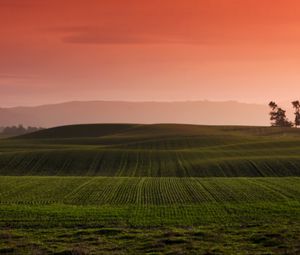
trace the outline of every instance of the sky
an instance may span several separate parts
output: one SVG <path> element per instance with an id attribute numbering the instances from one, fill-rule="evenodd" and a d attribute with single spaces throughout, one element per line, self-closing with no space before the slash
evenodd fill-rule
<path id="1" fill-rule="evenodd" d="M 219 101 L 236 100 L 242 102 L 267 104 L 270 100 L 285 101 L 300 98 L 300 0 L 125 0 L 0 0 L 0 106 L 36 105 L 77 100 L 168 101 L 202 100 Z"/>

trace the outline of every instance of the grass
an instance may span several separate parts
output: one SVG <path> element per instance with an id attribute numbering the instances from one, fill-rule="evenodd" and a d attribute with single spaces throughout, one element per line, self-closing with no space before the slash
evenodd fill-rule
<path id="1" fill-rule="evenodd" d="M 172 178 L 96 177 L 5 177 L 0 177 L 0 253 L 11 254 L 152 254 L 297 254 L 300 250 L 300 183 L 298 177 L 266 178 Z"/>
<path id="2" fill-rule="evenodd" d="M 12 139 L 8 139 L 0 141 L 0 175 L 4 175 L 83 176 L 114 176 L 155 177 L 244 177 L 289 176 L 300 176 L 300 130 L 259 127 L 227 127 L 165 124 L 157 125 L 113 124 L 93 125 L 79 125 L 62 127 L 46 130 Z"/>
<path id="3" fill-rule="evenodd" d="M 204 254 L 297 254 L 299 251 L 299 225 L 294 226 L 293 228 L 283 227 L 276 224 L 259 226 L 254 224 L 248 224 L 244 225 L 236 225 L 228 226 L 212 225 L 199 227 L 181 228 L 177 227 L 143 228 L 114 227 L 82 228 L 80 229 L 59 227 L 54 229 L 50 228 L 42 229 L 32 228 L 13 230 L 10 227 L 0 231 L 0 236 L 3 244 L 0 248 L 0 253 L 17 254 Z"/>
<path id="4" fill-rule="evenodd" d="M 0 225 L 17 226 L 29 224 L 65 225 L 80 224 L 84 222 L 90 225 L 96 224 L 134 226 L 138 227 L 167 225 L 174 226 L 199 225 L 211 223 L 218 223 L 227 224 L 252 221 L 265 222 L 286 216 L 298 219 L 300 215 L 300 183 L 299 178 L 210 178 L 206 179 L 198 178 L 150 178 L 100 177 L 92 178 L 70 177 L 2 177 L 0 181 L 0 200 L 1 208 L 0 215 L 1 221 Z"/>
<path id="5" fill-rule="evenodd" d="M 168 254 L 273 254 L 297 254 L 300 250 L 300 182 L 298 177 L 266 178 L 182 178 L 170 177 L 166 178 L 152 177 L 47 177 L 27 176 L 19 177 L 1 176 L 0 181 L 0 239 L 0 253 L 33 254 L 133 254 L 141 253 Z"/>
<path id="6" fill-rule="evenodd" d="M 107 124 L 103 125 L 80 125 L 55 128 L 20 137 L 0 140 L 0 254 L 208 254 L 300 254 L 300 130 L 257 127 L 219 127 L 165 124 L 161 125 Z"/>
<path id="7" fill-rule="evenodd" d="M 37 205 L 56 204 L 58 203 L 72 205 L 136 205 L 140 206 L 157 205 L 206 204 L 212 204 L 216 203 L 221 205 L 226 202 L 235 203 L 243 202 L 243 204 L 261 202 L 267 203 L 276 202 L 300 202 L 300 178 L 296 177 L 268 178 L 182 178 L 168 177 L 164 178 L 146 177 L 141 178 L 135 177 L 22 177 L 1 177 L 0 182 L 0 204 L 22 204 Z"/>

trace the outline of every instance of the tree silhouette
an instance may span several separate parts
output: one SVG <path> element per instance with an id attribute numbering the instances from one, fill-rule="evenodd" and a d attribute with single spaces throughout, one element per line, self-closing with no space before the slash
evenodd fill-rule
<path id="1" fill-rule="evenodd" d="M 271 126 L 276 127 L 292 127 L 293 125 L 293 123 L 288 120 L 286 116 L 286 111 L 279 107 L 278 106 L 275 102 L 271 101 L 269 104 L 269 106 L 271 109 L 270 114 L 269 112 L 271 122 Z"/>
<path id="2" fill-rule="evenodd" d="M 16 126 L 4 127 L 1 134 L 9 136 L 23 135 L 23 134 L 35 132 L 42 129 L 43 128 L 34 127 L 30 127 L 30 126 L 27 128 L 23 127 L 23 125 L 20 125 Z"/>
<path id="3" fill-rule="evenodd" d="M 272 101 L 269 103 L 269 107 L 271 108 L 270 114 L 269 112 L 271 122 L 271 126 L 277 126 L 276 120 L 277 118 L 277 109 L 278 107 L 276 103 Z"/>
<path id="4" fill-rule="evenodd" d="M 293 107 L 295 110 L 294 115 L 295 113 L 295 125 L 296 127 L 300 125 L 300 103 L 297 99 L 297 101 L 293 101 L 292 103 Z"/>

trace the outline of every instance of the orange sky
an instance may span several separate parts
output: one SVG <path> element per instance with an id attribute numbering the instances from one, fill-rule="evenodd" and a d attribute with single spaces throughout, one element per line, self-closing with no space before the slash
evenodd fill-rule
<path id="1" fill-rule="evenodd" d="M 125 0 L 0 0 L 0 106 L 32 105 L 74 100 L 154 100 L 232 100 L 263 103 L 273 100 L 284 101 L 300 97 L 300 0 Z"/>

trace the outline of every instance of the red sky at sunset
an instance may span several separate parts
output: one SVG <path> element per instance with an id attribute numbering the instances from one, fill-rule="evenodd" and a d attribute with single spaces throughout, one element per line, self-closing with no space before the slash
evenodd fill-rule
<path id="1" fill-rule="evenodd" d="M 281 101 L 300 98 L 300 1 L 294 0 L 125 0 L 0 0 L 0 106 L 33 105 L 74 100 L 113 100 L 136 101 L 208 100 L 217 101 L 236 100 L 244 102 L 267 103 L 270 99 Z"/>

